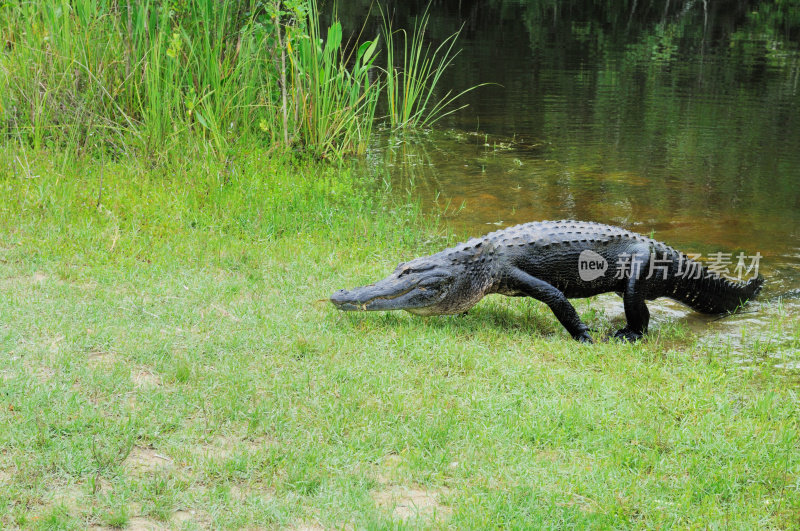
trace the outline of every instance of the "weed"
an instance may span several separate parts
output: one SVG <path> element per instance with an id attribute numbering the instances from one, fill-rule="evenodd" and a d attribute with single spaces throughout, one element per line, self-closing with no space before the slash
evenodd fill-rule
<path id="1" fill-rule="evenodd" d="M 453 95 L 450 90 L 442 97 L 436 98 L 437 85 L 442 75 L 452 64 L 457 54 L 454 48 L 455 42 L 460 34 L 460 30 L 452 34 L 431 51 L 431 45 L 427 44 L 424 39 L 429 17 L 427 10 L 416 22 L 410 34 L 404 29 L 394 30 L 385 13 L 383 13 L 384 33 L 387 53 L 385 75 L 385 85 L 389 122 L 392 128 L 424 128 L 432 125 L 442 118 L 464 107 L 451 107 L 457 98 L 485 84 L 473 86 Z M 402 67 L 395 66 L 399 55 Z"/>

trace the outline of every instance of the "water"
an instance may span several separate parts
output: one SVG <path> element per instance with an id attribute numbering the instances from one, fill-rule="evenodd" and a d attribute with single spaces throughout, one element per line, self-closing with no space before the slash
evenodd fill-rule
<path id="1" fill-rule="evenodd" d="M 610 223 L 653 236 L 687 252 L 730 255 L 733 276 L 739 252 L 750 258 L 760 252 L 759 270 L 768 278 L 765 302 L 800 287 L 800 20 L 770 3 L 667 2 L 656 5 L 636 1 L 614 3 L 515 1 L 435 3 L 427 37 L 435 45 L 464 24 L 458 43 L 462 50 L 441 89 L 459 91 L 480 83 L 496 83 L 471 92 L 462 101 L 470 106 L 439 122 L 435 130 L 415 138 L 380 136 L 368 157 L 367 169 L 390 181 L 399 194 L 411 190 L 429 210 L 441 212 L 457 231 L 474 235 L 532 220 L 574 218 Z M 786 346 L 780 352 L 796 353 L 800 340 L 795 323 L 800 315 L 800 299 L 796 292 L 779 307 L 771 302 L 752 307 L 758 311 L 716 321 L 690 312 L 682 306 L 660 301 L 653 304 L 654 326 L 674 319 L 737 347 L 768 337 Z M 392 7 L 396 26 L 410 27 L 419 7 L 412 2 Z M 363 20 L 365 7 L 356 1 L 339 11 L 345 23 Z M 610 313 L 622 312 L 618 299 L 601 299 L 599 304 Z M 780 360 L 785 367 L 797 367 L 797 361 Z"/>

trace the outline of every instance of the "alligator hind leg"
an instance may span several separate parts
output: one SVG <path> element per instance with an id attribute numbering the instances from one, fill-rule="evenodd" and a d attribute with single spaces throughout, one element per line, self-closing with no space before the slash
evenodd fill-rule
<path id="1" fill-rule="evenodd" d="M 530 275 L 519 269 L 513 268 L 507 275 L 509 286 L 548 305 L 556 317 L 572 336 L 575 340 L 589 343 L 593 342 L 588 332 L 589 328 L 582 322 L 575 309 L 562 292 L 550 284 Z"/>
<path id="2" fill-rule="evenodd" d="M 650 255 L 648 251 L 634 253 L 631 257 L 631 267 L 629 276 L 623 296 L 624 307 L 627 325 L 614 334 L 615 338 L 633 342 L 642 338 L 648 327 L 650 315 L 645 302 L 646 285 L 649 268 Z"/>

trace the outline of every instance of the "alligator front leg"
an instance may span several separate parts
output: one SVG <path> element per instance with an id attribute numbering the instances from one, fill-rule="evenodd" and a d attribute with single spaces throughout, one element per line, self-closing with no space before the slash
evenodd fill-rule
<path id="1" fill-rule="evenodd" d="M 627 325 L 615 333 L 613 337 L 632 342 L 640 340 L 647 331 L 650 315 L 645 300 L 646 285 L 649 267 L 650 254 L 648 250 L 632 254 L 630 273 L 623 296 L 624 307 Z"/>
<path id="2" fill-rule="evenodd" d="M 558 320 L 572 336 L 575 340 L 588 343 L 593 342 L 588 332 L 588 326 L 582 322 L 575 309 L 562 292 L 552 285 L 528 274 L 517 268 L 512 268 L 507 275 L 508 284 L 511 288 L 519 291 L 548 305 Z"/>

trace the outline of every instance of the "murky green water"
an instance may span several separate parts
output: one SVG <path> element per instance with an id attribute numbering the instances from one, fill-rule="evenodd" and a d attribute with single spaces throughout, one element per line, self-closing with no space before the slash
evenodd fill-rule
<path id="1" fill-rule="evenodd" d="M 608 222 L 654 236 L 690 253 L 730 253 L 733 274 L 738 253 L 760 254 L 759 270 L 769 279 L 764 300 L 800 288 L 800 14 L 776 10 L 770 3 L 638 2 L 599 3 L 518 1 L 458 2 L 432 7 L 428 38 L 436 44 L 464 24 L 459 44 L 462 50 L 442 89 L 458 91 L 481 82 L 497 83 L 468 94 L 462 101 L 470 106 L 440 122 L 436 130 L 417 138 L 381 136 L 370 153 L 367 169 L 390 181 L 399 194 L 410 189 L 429 209 L 440 210 L 455 228 L 477 235 L 505 226 L 533 220 L 571 218 Z M 767 325 L 770 308 L 720 321 L 709 321 L 678 306 L 658 301 L 654 314 L 685 320 L 692 326 L 717 329 L 731 338 L 746 323 L 756 330 Z M 344 21 L 362 21 L 366 8 L 357 2 L 339 8 Z M 410 26 L 416 5 L 394 6 L 395 24 Z M 800 304 L 795 296 L 783 308 L 791 320 L 800 317 Z"/>

